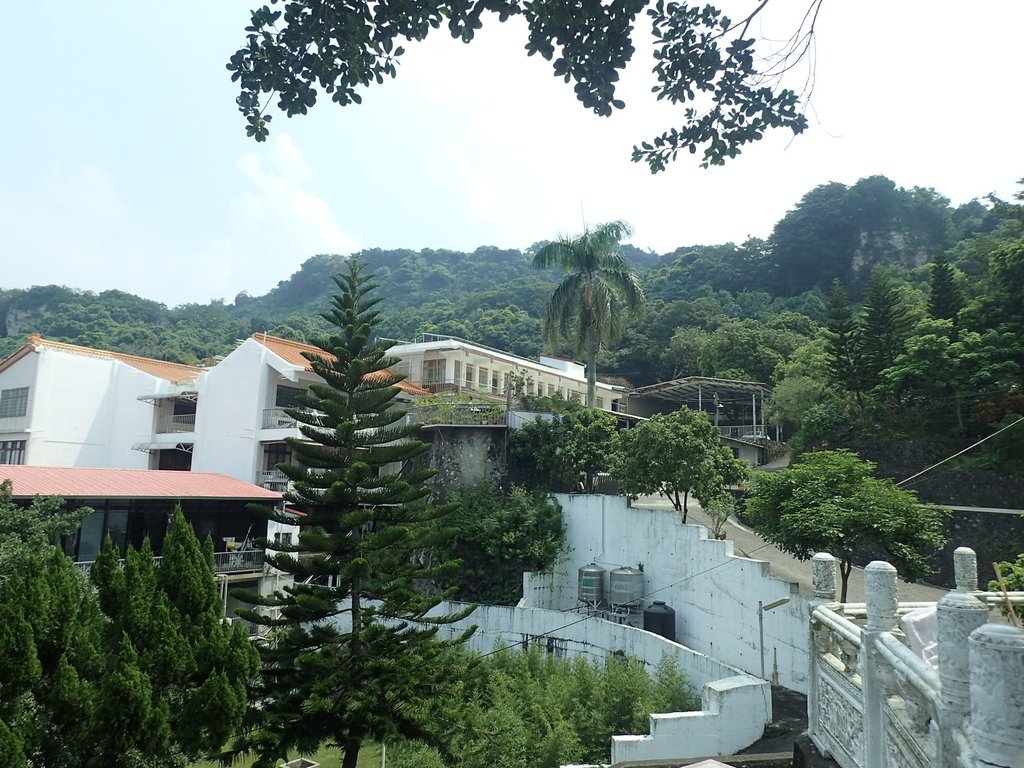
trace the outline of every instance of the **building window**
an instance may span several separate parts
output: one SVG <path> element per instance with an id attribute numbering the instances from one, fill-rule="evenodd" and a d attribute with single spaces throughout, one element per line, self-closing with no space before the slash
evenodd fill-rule
<path id="1" fill-rule="evenodd" d="M 298 398 L 306 393 L 306 390 L 302 388 L 291 387 L 283 385 L 277 385 L 275 404 L 277 408 L 294 408 L 299 407 Z"/>
<path id="2" fill-rule="evenodd" d="M 467 387 L 472 388 L 475 382 L 475 366 L 473 365 L 467 364 L 465 370 L 465 383 Z"/>
<path id="3" fill-rule="evenodd" d="M 292 463 L 292 447 L 285 443 L 271 443 L 266 445 L 264 455 L 264 467 L 265 471 L 270 471 L 275 470 L 278 464 L 286 463 L 288 464 Z"/>
<path id="4" fill-rule="evenodd" d="M 462 379 L 462 362 L 459 360 L 455 360 L 453 363 L 453 384 L 459 385 Z"/>
<path id="5" fill-rule="evenodd" d="M 423 379 L 422 383 L 426 385 L 441 383 L 445 381 L 445 367 L 446 359 L 437 359 L 425 360 L 423 364 Z"/>
<path id="6" fill-rule="evenodd" d="M 486 388 L 489 382 L 489 369 L 482 367 L 479 368 L 478 386 L 482 388 Z"/>
<path id="7" fill-rule="evenodd" d="M 568 399 L 573 402 L 581 402 L 581 396 L 578 391 L 572 391 L 568 393 Z"/>
<path id="8" fill-rule="evenodd" d="M 492 394 L 499 394 L 499 374 L 496 372 L 492 374 L 491 381 L 491 390 Z"/>
<path id="9" fill-rule="evenodd" d="M 9 440 L 7 441 L 0 441 L 0 464 L 17 465 L 23 465 L 25 462 L 25 454 L 26 440 Z"/>
<path id="10" fill-rule="evenodd" d="M 550 397 L 554 396 L 557 390 L 556 385 L 548 383 L 547 386 L 547 396 Z"/>
<path id="11" fill-rule="evenodd" d="M 28 395 L 29 389 L 27 386 L 20 388 L 7 389 L 0 391 L 0 418 L 21 417 L 25 416 L 27 412 Z"/>
<path id="12" fill-rule="evenodd" d="M 596 407 L 600 409 L 604 409 L 604 402 L 603 398 L 599 397 L 597 398 L 596 399 Z"/>

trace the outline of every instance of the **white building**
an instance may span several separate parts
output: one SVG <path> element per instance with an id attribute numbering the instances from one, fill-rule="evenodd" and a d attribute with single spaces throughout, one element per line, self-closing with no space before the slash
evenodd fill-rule
<path id="1" fill-rule="evenodd" d="M 150 453 L 151 444 L 163 445 L 175 455 L 165 457 L 165 461 L 181 463 L 180 445 L 188 443 L 194 421 L 196 387 L 204 372 L 201 368 L 44 340 L 34 335 L 28 343 L 0 364 L 0 464 L 27 464 L 45 466 L 147 469 L 187 467 L 161 465 L 159 453 Z"/>
<path id="2" fill-rule="evenodd" d="M 402 360 L 395 368 L 407 376 L 408 381 L 431 392 L 465 392 L 491 397 L 505 398 L 510 391 L 533 396 L 550 396 L 559 395 L 567 400 L 586 402 L 587 382 L 584 366 L 573 361 L 544 356 L 534 361 L 451 336 L 424 334 L 422 342 L 396 344 L 387 351 Z M 597 382 L 596 407 L 616 412 L 625 392 L 624 388 Z"/>
<path id="3" fill-rule="evenodd" d="M 291 450 L 284 439 L 302 437 L 296 424 L 283 410 L 296 405 L 297 398 L 307 392 L 311 383 L 323 381 L 314 372 L 305 354 L 324 354 L 316 347 L 264 334 L 255 334 L 243 342 L 205 375 L 199 397 L 192 468 L 197 471 L 218 472 L 277 490 L 284 490 L 287 478 L 275 468 L 277 464 L 291 461 Z M 407 401 L 429 393 L 403 380 L 399 385 L 399 400 Z"/>

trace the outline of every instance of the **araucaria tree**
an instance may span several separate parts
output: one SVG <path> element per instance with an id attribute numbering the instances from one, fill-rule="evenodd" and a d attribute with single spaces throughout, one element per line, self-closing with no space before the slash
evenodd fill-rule
<path id="1" fill-rule="evenodd" d="M 401 377 L 388 368 L 397 361 L 371 342 L 377 299 L 367 297 L 374 287 L 355 258 L 346 274 L 335 278 L 339 291 L 324 317 L 333 330 L 316 345 L 323 351 L 306 356 L 322 383 L 313 384 L 298 408 L 289 409 L 304 437 L 290 441 L 297 464 L 278 466 L 295 484 L 285 499 L 301 513 L 302 532 L 294 545 L 275 545 L 281 552 L 268 559 L 273 566 L 294 576 L 294 584 L 270 597 L 247 596 L 261 608 L 246 615 L 273 627 L 273 641 L 261 650 L 262 664 L 250 726 L 239 745 L 258 754 L 257 766 L 273 766 L 290 748 L 309 752 L 326 743 L 343 751 L 343 768 L 354 768 L 365 739 L 381 742 L 400 736 L 443 746 L 444 724 L 431 715 L 431 700 L 457 681 L 444 662 L 446 649 L 464 639 L 442 640 L 436 636 L 440 625 L 463 619 L 468 612 L 431 615 L 446 594 L 425 595 L 413 587 L 452 572 L 457 562 L 422 564 L 420 554 L 451 533 L 428 523 L 452 511 L 447 507 L 428 507 L 430 470 L 408 469 L 429 446 L 410 438 L 417 426 L 404 424 L 402 412 L 393 408 Z M 293 524 L 296 518 L 269 509 L 270 517 Z"/>
<path id="2" fill-rule="evenodd" d="M 564 237 L 541 248 L 534 256 L 533 265 L 540 270 L 559 265 L 567 274 L 548 299 L 544 316 L 544 331 L 546 340 L 553 344 L 563 339 L 570 340 L 586 361 L 588 385 L 587 392 L 587 407 L 594 407 L 596 398 L 596 359 L 602 347 L 618 339 L 626 317 L 637 315 L 645 300 L 641 286 L 618 249 L 620 241 L 631 234 L 631 228 L 625 222 L 617 221 L 600 225 L 572 238 Z"/>
<path id="3" fill-rule="evenodd" d="M 671 501 L 676 511 L 681 512 L 683 523 L 687 518 L 687 500 L 691 492 L 702 505 L 719 496 L 727 485 L 739 483 L 747 474 L 746 466 L 732 456 L 731 452 L 719 443 L 719 433 L 705 413 L 688 409 L 681 409 L 669 414 L 659 414 L 620 434 L 620 441 L 612 467 L 612 473 L 625 493 L 633 498 L 641 494 L 662 493 Z"/>
<path id="4" fill-rule="evenodd" d="M 759 473 L 751 484 L 746 500 L 747 517 L 762 537 L 803 561 L 820 552 L 828 552 L 839 558 L 842 584 L 841 600 L 846 601 L 848 581 L 855 553 L 882 550 L 907 580 L 916 580 L 930 572 L 925 555 L 943 546 L 942 520 L 947 512 L 944 508 L 919 502 L 915 494 L 897 487 L 893 481 L 874 477 L 875 466 L 847 450 L 806 453 L 799 464 L 779 472 Z"/>

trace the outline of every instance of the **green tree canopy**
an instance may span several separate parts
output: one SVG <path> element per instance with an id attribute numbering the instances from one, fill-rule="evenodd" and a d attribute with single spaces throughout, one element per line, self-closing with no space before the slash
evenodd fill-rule
<path id="1" fill-rule="evenodd" d="M 744 144 L 759 140 L 769 128 L 784 127 L 800 134 L 808 125 L 798 107 L 797 93 L 778 84 L 788 67 L 778 61 L 802 57 L 813 37 L 814 0 L 800 29 L 763 65 L 755 54 L 755 39 L 749 35 L 751 22 L 768 3 L 761 3 L 743 19 L 732 21 L 716 7 L 634 0 L 615 4 L 588 3 L 569 9 L 560 3 L 516 0 L 436 0 L 430 3 L 375 2 L 323 2 L 312 6 L 305 0 L 276 0 L 252 12 L 245 45 L 231 56 L 228 68 L 241 89 L 236 101 L 247 122 L 247 135 L 265 141 L 271 116 L 265 112 L 271 97 L 288 116 L 304 114 L 315 105 L 321 90 L 340 106 L 361 102 L 360 88 L 396 75 L 405 42 L 421 40 L 444 23 L 453 37 L 469 43 L 483 24 L 485 13 L 503 22 L 512 16 L 522 15 L 530 28 L 525 50 L 551 61 L 555 75 L 575 83 L 574 92 L 584 106 L 605 117 L 626 104 L 616 97 L 616 82 L 634 53 L 633 37 L 638 16 L 645 8 L 655 39 L 655 91 L 659 99 L 684 106 L 683 124 L 633 148 L 633 160 L 646 162 L 653 171 L 662 170 L 681 150 L 703 151 L 703 165 L 720 164 L 739 153 Z"/>
<path id="2" fill-rule="evenodd" d="M 564 413 L 551 420 L 538 418 L 511 433 L 508 444 L 508 457 L 513 476 L 528 486 L 534 486 L 553 491 L 576 491 L 581 481 L 585 490 L 593 491 L 595 475 L 609 470 L 618 440 L 615 417 L 610 413 L 596 409 L 581 408 Z"/>
<path id="3" fill-rule="evenodd" d="M 800 463 L 782 471 L 756 474 L 749 487 L 746 502 L 746 515 L 762 537 L 803 561 L 820 552 L 829 552 L 840 560 L 842 585 L 841 600 L 845 602 L 855 553 L 871 550 L 881 551 L 899 570 L 903 579 L 916 580 L 930 573 L 925 556 L 943 545 L 942 522 L 947 510 L 937 506 L 920 503 L 915 494 L 897 487 L 893 481 L 874 477 L 875 465 L 846 450 L 805 453 Z"/>
<path id="4" fill-rule="evenodd" d="M 612 472 L 624 492 L 633 499 L 642 494 L 661 493 L 671 500 L 676 511 L 682 512 L 684 523 L 687 516 L 687 500 L 690 492 L 702 503 L 716 497 L 726 485 L 737 483 L 746 476 L 746 466 L 734 458 L 729 450 L 720 444 L 720 434 L 704 412 L 684 408 L 669 414 L 658 414 L 621 434 L 619 448 L 614 457 Z"/>

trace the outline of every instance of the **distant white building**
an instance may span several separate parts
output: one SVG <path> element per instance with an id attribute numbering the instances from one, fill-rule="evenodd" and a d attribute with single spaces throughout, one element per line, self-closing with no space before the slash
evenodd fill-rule
<path id="1" fill-rule="evenodd" d="M 431 392 L 463 392 L 504 399 L 511 389 L 518 393 L 536 396 L 550 396 L 559 395 L 567 400 L 586 402 L 587 382 L 585 368 L 579 363 L 555 357 L 541 356 L 537 362 L 455 337 L 424 334 L 421 342 L 396 344 L 387 351 L 402 360 L 395 368 L 406 375 L 408 381 Z M 624 388 L 597 382 L 596 407 L 606 410 L 619 411 L 619 401 L 626 395 Z"/>

